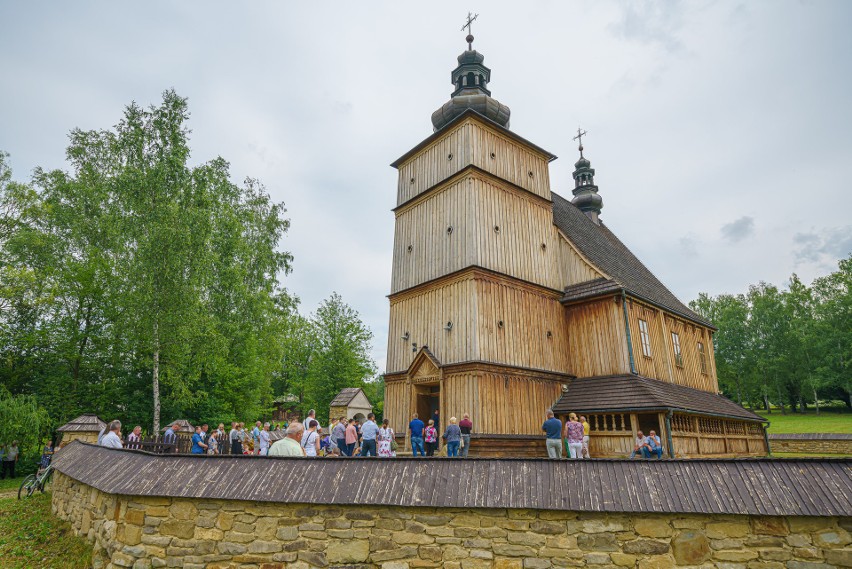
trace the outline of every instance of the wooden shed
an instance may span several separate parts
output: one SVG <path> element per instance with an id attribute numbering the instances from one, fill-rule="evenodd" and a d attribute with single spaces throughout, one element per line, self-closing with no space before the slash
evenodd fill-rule
<path id="1" fill-rule="evenodd" d="M 361 388 L 343 388 L 330 403 L 330 418 L 337 418 L 344 416 L 348 419 L 355 419 L 359 421 L 364 421 L 369 413 L 371 413 L 373 409 L 372 405 Z"/>
<path id="2" fill-rule="evenodd" d="M 191 425 L 189 421 L 184 419 L 179 419 L 169 423 L 160 430 L 165 431 L 171 426 L 174 425 L 178 427 L 175 431 L 177 433 L 184 433 L 195 434 L 195 427 Z"/>
<path id="3" fill-rule="evenodd" d="M 61 434 L 61 439 L 58 447 L 61 448 L 74 440 L 80 440 L 84 442 L 97 443 L 99 434 L 106 428 L 107 423 L 101 419 L 96 414 L 90 413 L 86 413 L 70 421 L 56 430 Z"/>
<path id="4" fill-rule="evenodd" d="M 272 421 L 283 421 L 290 422 L 299 419 L 300 415 L 299 410 L 300 401 L 298 396 L 290 394 L 286 394 L 277 397 L 272 401 L 275 408 L 272 417 Z"/>

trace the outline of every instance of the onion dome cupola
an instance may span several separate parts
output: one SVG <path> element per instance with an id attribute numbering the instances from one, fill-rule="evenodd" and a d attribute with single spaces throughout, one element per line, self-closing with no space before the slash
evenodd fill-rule
<path id="1" fill-rule="evenodd" d="M 504 127 L 509 128 L 510 109 L 492 97 L 487 87 L 490 77 L 490 69 L 483 64 L 484 55 L 472 49 L 473 36 L 469 34 L 466 38 L 469 49 L 458 56 L 458 66 L 451 72 L 451 81 L 455 88 L 451 95 L 451 99 L 433 113 L 431 118 L 435 132 L 439 130 L 470 108 Z"/>
<path id="2" fill-rule="evenodd" d="M 595 169 L 591 168 L 590 161 L 583 156 L 583 152 L 584 148 L 581 141 L 586 132 L 578 129 L 578 136 L 574 138 L 580 140 L 579 146 L 580 158 L 575 164 L 575 169 L 573 173 L 573 177 L 575 181 L 575 187 L 572 191 L 574 197 L 571 203 L 582 211 L 595 223 L 600 225 L 599 215 L 603 206 L 602 198 L 598 194 L 598 188 L 594 182 Z"/>

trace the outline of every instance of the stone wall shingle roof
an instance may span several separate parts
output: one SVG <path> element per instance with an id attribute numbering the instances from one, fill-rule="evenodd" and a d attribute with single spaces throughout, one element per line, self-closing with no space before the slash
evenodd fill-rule
<path id="1" fill-rule="evenodd" d="M 699 324 L 712 327 L 712 324 L 686 306 L 654 276 L 651 272 L 602 222 L 600 226 L 591 221 L 586 215 L 567 200 L 557 194 L 552 193 L 554 223 L 580 252 L 599 269 L 624 288 L 627 293 L 652 303 Z M 565 301 L 572 300 L 566 296 Z"/>

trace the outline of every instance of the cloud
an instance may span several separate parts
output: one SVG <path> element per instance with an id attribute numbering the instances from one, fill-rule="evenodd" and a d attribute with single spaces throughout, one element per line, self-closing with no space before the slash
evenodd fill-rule
<path id="1" fill-rule="evenodd" d="M 721 231 L 723 238 L 733 243 L 737 243 L 754 234 L 754 218 L 749 216 L 743 216 L 743 217 L 722 226 Z"/>
<path id="2" fill-rule="evenodd" d="M 658 1 L 631 2 L 626 4 L 620 21 L 610 25 L 610 30 L 625 39 L 647 44 L 660 44 L 669 52 L 681 51 L 683 45 L 676 35 L 683 26 L 682 4 L 668 0 L 656 0 Z"/>
<path id="3" fill-rule="evenodd" d="M 834 265 L 836 261 L 852 254 L 852 225 L 848 226 L 831 228 L 803 233 L 798 233 L 793 236 L 795 258 L 797 263 L 808 262 Z"/>

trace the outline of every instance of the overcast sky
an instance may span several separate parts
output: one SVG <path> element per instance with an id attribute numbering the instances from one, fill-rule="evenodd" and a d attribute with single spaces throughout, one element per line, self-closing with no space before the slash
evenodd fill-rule
<path id="1" fill-rule="evenodd" d="M 127 103 L 157 104 L 168 87 L 189 98 L 194 162 L 221 156 L 230 161 L 234 180 L 258 177 L 276 200 L 285 202 L 293 226 L 281 246 L 295 255 L 294 272 L 283 280 L 309 313 L 335 290 L 357 310 L 374 333 L 374 356 L 381 371 L 385 366 L 396 178 L 390 163 L 433 132 L 429 116 L 450 97 L 449 74 L 466 45 L 460 28 L 468 9 L 478 12 L 474 45 L 492 71 L 491 94 L 512 109 L 511 130 L 559 156 L 551 165 L 552 190 L 570 198 L 571 174 L 578 153 L 572 139 L 579 124 L 589 132 L 585 145 L 605 204 L 601 219 L 686 303 L 700 293 L 742 292 L 762 280 L 782 285 L 794 270 L 807 282 L 834 269 L 852 249 L 852 2 L 649 2 L 376 2 L 16 2 L 0 0 L 0 149 L 10 152 L 16 179 L 27 180 L 34 167 L 63 168 L 68 131 L 112 127 Z"/>

